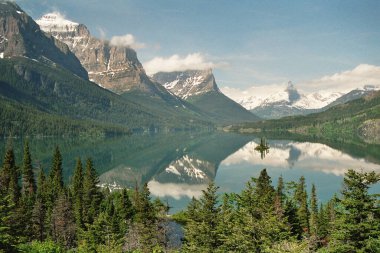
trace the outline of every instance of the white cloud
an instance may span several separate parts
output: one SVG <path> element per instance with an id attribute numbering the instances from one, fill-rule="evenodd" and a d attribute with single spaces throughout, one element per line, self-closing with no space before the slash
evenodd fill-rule
<path id="1" fill-rule="evenodd" d="M 236 88 L 226 87 L 222 87 L 221 90 L 224 94 L 237 102 L 242 104 L 246 109 L 252 109 L 260 105 L 264 100 L 266 98 L 275 93 L 282 91 L 287 87 L 285 82 L 281 84 L 276 84 L 256 86 L 253 86 L 247 89 L 243 90 Z"/>
<path id="2" fill-rule="evenodd" d="M 361 64 L 354 68 L 354 69 L 337 73 L 331 75 L 327 75 L 320 78 L 305 82 L 299 85 L 302 89 L 309 91 L 325 90 L 343 92 L 347 92 L 352 90 L 356 88 L 362 87 L 365 85 L 371 85 L 380 86 L 380 66 L 376 66 L 367 64 Z"/>
<path id="3" fill-rule="evenodd" d="M 202 194 L 202 190 L 204 190 L 207 188 L 207 184 L 194 184 L 194 185 L 183 183 L 161 183 L 157 181 L 153 180 L 148 182 L 148 186 L 150 191 L 154 196 L 162 198 L 167 197 L 171 197 L 177 200 L 183 197 L 186 197 L 191 199 L 192 197 L 199 198 L 200 198 Z"/>
<path id="4" fill-rule="evenodd" d="M 153 74 L 159 72 L 169 72 L 176 71 L 193 70 L 213 68 L 220 67 L 226 64 L 223 63 L 216 64 L 210 61 L 206 60 L 205 56 L 200 53 L 193 53 L 186 56 L 182 57 L 176 54 L 166 58 L 162 57 L 156 57 L 149 61 L 143 64 L 145 69 L 148 74 Z"/>
<path id="5" fill-rule="evenodd" d="M 147 46 L 143 43 L 137 42 L 135 38 L 132 34 L 124 34 L 126 35 L 117 36 L 113 36 L 110 40 L 110 44 L 114 46 L 119 46 L 130 47 L 134 49 L 139 49 L 144 48 Z"/>

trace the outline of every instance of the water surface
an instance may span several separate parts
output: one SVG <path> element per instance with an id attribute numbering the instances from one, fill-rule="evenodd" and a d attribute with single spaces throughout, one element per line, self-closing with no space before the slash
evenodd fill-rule
<path id="1" fill-rule="evenodd" d="M 132 188 L 147 182 L 153 197 L 158 197 L 168 202 L 174 212 L 183 209 L 192 197 L 199 197 L 210 181 L 215 181 L 220 188 L 220 192 L 240 192 L 251 177 L 257 177 L 263 168 L 267 168 L 269 174 L 272 178 L 273 184 L 277 183 L 278 176 L 282 175 L 285 181 L 297 181 L 301 176 L 305 176 L 310 191 L 312 182 L 316 185 L 319 200 L 325 202 L 340 190 L 344 173 L 350 168 L 358 170 L 369 171 L 374 170 L 380 173 L 380 146 L 362 144 L 360 145 L 333 143 L 323 144 L 318 142 L 268 139 L 269 152 L 263 155 L 254 149 L 261 140 L 254 136 L 214 132 L 199 133 L 187 133 L 144 135 L 136 135 L 114 138 L 95 140 L 60 138 L 29 139 L 32 156 L 35 166 L 42 166 L 47 172 L 50 167 L 52 154 L 55 146 L 59 146 L 62 153 L 65 182 L 69 181 L 75 166 L 75 161 L 79 156 L 83 161 L 88 157 L 92 158 L 99 175 L 102 186 L 114 189 L 123 187 Z M 22 154 L 22 139 L 11 140 L 15 149 L 17 161 L 20 165 Z M 7 140 L 2 140 L 0 151 L 3 155 Z M 371 189 L 376 192 L 380 192 L 380 186 L 378 185 Z"/>

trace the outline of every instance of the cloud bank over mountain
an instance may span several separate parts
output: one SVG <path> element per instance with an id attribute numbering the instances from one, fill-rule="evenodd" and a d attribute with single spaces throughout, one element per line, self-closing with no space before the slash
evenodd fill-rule
<path id="1" fill-rule="evenodd" d="M 110 40 L 110 44 L 113 46 L 117 46 L 130 47 L 136 50 L 139 49 L 145 48 L 146 47 L 145 43 L 143 43 L 137 42 L 135 37 L 131 34 L 124 34 L 126 35 L 117 36 L 113 36 Z"/>
<path id="2" fill-rule="evenodd" d="M 380 66 L 365 64 L 361 64 L 354 68 L 354 69 L 323 76 L 319 78 L 305 81 L 301 83 L 296 83 L 295 86 L 300 90 L 306 93 L 321 92 L 340 92 L 345 93 L 357 88 L 367 85 L 372 85 L 380 88 Z M 270 94 L 282 91 L 286 87 L 286 83 L 278 83 L 280 84 L 262 85 L 255 85 L 246 89 L 242 89 L 226 86 L 221 88 L 222 92 L 236 101 L 240 101 L 248 97 L 254 96 L 258 98 L 265 98 Z"/>
<path id="3" fill-rule="evenodd" d="M 149 61 L 144 63 L 143 65 L 148 75 L 154 74 L 158 72 L 170 72 L 177 71 L 196 70 L 200 70 L 213 68 L 217 68 L 226 65 L 225 63 L 215 63 L 206 59 L 204 55 L 200 53 L 193 53 L 182 57 L 177 54 L 167 57 L 156 57 Z"/>

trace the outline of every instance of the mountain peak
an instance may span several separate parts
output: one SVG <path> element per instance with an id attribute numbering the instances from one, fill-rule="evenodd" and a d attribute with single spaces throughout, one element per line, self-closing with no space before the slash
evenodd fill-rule
<path id="1" fill-rule="evenodd" d="M 40 19 L 36 20 L 36 22 L 40 27 L 43 31 L 50 34 L 56 38 L 62 41 L 68 37 L 73 38 L 80 38 L 89 36 L 90 33 L 88 29 L 85 25 L 74 22 L 65 18 L 65 16 L 58 12 L 48 13 L 43 15 Z M 65 42 L 70 48 L 70 43 L 66 43 L 66 40 Z"/>
<path id="2" fill-rule="evenodd" d="M 159 72 L 153 75 L 152 78 L 155 81 L 162 84 L 166 89 L 183 99 L 187 99 L 193 96 L 200 95 L 207 92 L 212 91 L 220 92 L 215 80 L 212 69 L 208 68 L 210 69 L 198 70 L 175 71 L 173 72 Z"/>
<path id="3" fill-rule="evenodd" d="M 36 20 L 37 24 L 38 23 L 42 30 L 52 32 L 75 31 L 79 24 L 75 22 L 65 19 L 65 17 L 61 14 L 57 12 L 51 12 L 53 13 L 48 13 L 42 16 L 40 19 Z"/>
<path id="4" fill-rule="evenodd" d="M 0 2 L 0 58 L 24 57 L 39 61 L 44 63 L 53 65 L 57 64 L 71 71 L 77 75 L 88 80 L 88 76 L 86 70 L 81 65 L 78 59 L 70 51 L 68 47 L 64 44 L 41 31 L 40 28 L 33 19 L 29 16 L 16 4 L 12 2 Z"/>

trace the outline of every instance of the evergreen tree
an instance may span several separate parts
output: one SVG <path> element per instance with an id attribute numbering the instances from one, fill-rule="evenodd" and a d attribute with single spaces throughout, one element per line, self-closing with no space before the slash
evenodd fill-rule
<path id="1" fill-rule="evenodd" d="M 274 207 L 275 191 L 272 185 L 271 184 L 271 179 L 269 175 L 267 173 L 266 169 L 263 169 L 260 173 L 259 177 L 256 182 L 256 188 L 254 193 L 257 202 L 256 205 L 260 204 L 261 211 L 272 211 Z"/>
<path id="2" fill-rule="evenodd" d="M 276 190 L 276 194 L 279 198 L 280 200 L 280 202 L 282 205 L 285 197 L 284 188 L 285 188 L 283 179 L 282 175 L 281 175 L 278 180 L 277 188 Z"/>
<path id="3" fill-rule="evenodd" d="M 380 175 L 373 172 L 369 173 L 365 172 L 356 172 L 353 170 L 349 170 L 345 175 L 344 182 L 344 186 L 342 190 L 342 197 L 337 199 L 338 203 L 337 214 L 337 218 L 335 222 L 330 245 L 331 251 L 336 252 L 377 252 L 380 238 L 380 207 L 376 195 L 372 195 L 368 193 L 368 190 L 371 185 L 380 181 Z"/>
<path id="4" fill-rule="evenodd" d="M 317 223 L 318 231 L 318 235 L 322 245 L 325 245 L 327 240 L 327 237 L 329 233 L 329 220 L 327 210 L 327 205 L 325 206 L 322 204 L 321 203 L 318 213 Z"/>
<path id="5" fill-rule="evenodd" d="M 310 203 L 310 223 L 309 221 L 310 227 L 310 246 L 312 249 L 316 249 L 319 240 L 319 236 L 318 217 L 318 205 L 317 201 L 316 188 L 314 184 L 312 184 L 311 198 Z"/>
<path id="6" fill-rule="evenodd" d="M 24 147 L 23 163 L 22 168 L 22 193 L 24 196 L 28 196 L 30 197 L 34 195 L 36 188 L 32 164 L 31 155 L 30 153 L 28 141 L 26 141 Z"/>
<path id="7" fill-rule="evenodd" d="M 38 240 L 42 242 L 46 237 L 47 232 L 46 229 L 46 221 L 47 209 L 46 204 L 47 196 L 46 189 L 47 191 L 46 178 L 43 170 L 41 167 L 37 182 L 36 200 L 34 206 L 32 213 L 32 222 L 33 232 L 34 230 L 33 238 Z"/>
<path id="8" fill-rule="evenodd" d="M 15 158 L 13 150 L 13 148 L 9 148 L 6 152 L 3 163 L 3 166 L 1 171 L 0 182 L 1 191 L 7 193 L 11 196 L 11 200 L 16 206 L 20 197 L 20 188 L 18 184 L 19 175 L 18 170 L 15 163 Z"/>
<path id="9" fill-rule="evenodd" d="M 218 203 L 216 191 L 217 191 L 218 187 L 216 187 L 212 181 L 208 186 L 207 190 L 203 190 L 203 194 L 199 202 L 199 211 L 195 214 L 199 216 L 189 220 L 189 223 L 186 228 L 185 244 L 183 248 L 184 252 L 214 252 L 220 245 L 220 241 L 218 233 L 218 225 L 220 210 Z M 193 203 L 194 207 L 198 206 L 197 202 Z"/>
<path id="10" fill-rule="evenodd" d="M 83 180 L 83 219 L 85 223 L 92 223 L 99 211 L 100 199 L 101 198 L 99 188 L 97 185 L 99 184 L 99 180 L 95 169 L 93 166 L 92 160 L 88 158 L 86 162 L 86 166 L 84 175 Z"/>
<path id="11" fill-rule="evenodd" d="M 14 246 L 16 239 L 12 233 L 10 223 L 12 212 L 11 214 L 13 207 L 9 195 L 6 195 L 2 193 L 0 193 L 0 251 L 1 253 L 3 249 L 4 251 L 5 252 L 11 252 L 14 250 Z"/>
<path id="12" fill-rule="evenodd" d="M 276 213 L 279 218 L 283 218 L 284 214 L 284 210 L 283 206 L 285 198 L 284 189 L 284 185 L 283 178 L 281 175 L 278 180 L 275 199 L 275 211 Z"/>
<path id="13" fill-rule="evenodd" d="M 298 210 L 297 211 L 298 220 L 299 220 L 302 231 L 303 231 L 303 235 L 308 236 L 309 234 L 309 216 L 308 203 L 308 199 L 306 189 L 305 178 L 302 176 L 300 179 L 295 192 L 295 197 L 294 197 L 296 201 Z"/>
<path id="14" fill-rule="evenodd" d="M 51 225 L 50 223 L 52 233 L 52 237 L 54 241 L 63 245 L 68 248 L 74 246 L 75 242 L 75 232 L 76 234 L 75 225 L 75 220 L 71 203 L 69 199 L 64 192 L 61 192 L 56 202 L 52 212 L 51 221 Z"/>
<path id="15" fill-rule="evenodd" d="M 239 226 L 239 220 L 237 216 L 238 214 L 235 209 L 236 205 L 236 201 L 237 195 L 235 194 L 224 194 L 222 200 L 222 204 L 220 208 L 221 212 L 220 213 L 220 220 L 218 226 L 218 232 L 220 239 L 221 244 L 217 252 L 236 252 L 242 246 L 241 240 L 241 236 L 239 236 L 240 229 L 237 229 L 237 226 Z"/>
<path id="16" fill-rule="evenodd" d="M 135 211 L 127 190 L 126 188 L 122 188 L 124 189 L 119 193 L 114 193 L 118 195 L 115 201 L 115 210 L 117 218 L 117 221 L 120 231 L 121 234 L 124 235 L 127 233 L 128 227 L 131 224 Z"/>
<path id="17" fill-rule="evenodd" d="M 58 146 L 56 146 L 53 156 L 52 165 L 50 173 L 50 183 L 49 185 L 50 189 L 51 201 L 53 202 L 57 199 L 59 194 L 63 191 L 63 185 L 64 187 L 63 180 L 62 157 L 60 152 Z"/>
<path id="18" fill-rule="evenodd" d="M 74 203 L 74 211 L 77 228 L 83 228 L 84 223 L 83 222 L 83 171 L 82 164 L 80 158 L 78 158 L 77 161 L 73 179 L 72 192 Z"/>

